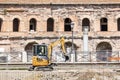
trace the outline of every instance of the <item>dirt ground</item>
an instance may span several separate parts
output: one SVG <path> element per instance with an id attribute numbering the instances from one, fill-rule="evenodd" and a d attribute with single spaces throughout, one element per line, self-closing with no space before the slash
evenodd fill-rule
<path id="1" fill-rule="evenodd" d="M 0 80 L 120 80 L 120 72 L 116 72 L 116 71 L 109 69 L 83 69 L 85 70 L 81 69 L 83 70 L 62 70 L 46 71 L 35 71 L 19 70 L 1 70 L 0 73 Z"/>

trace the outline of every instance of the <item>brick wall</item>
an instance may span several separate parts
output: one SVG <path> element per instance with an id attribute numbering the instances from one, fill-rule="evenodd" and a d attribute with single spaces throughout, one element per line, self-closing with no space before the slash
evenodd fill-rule
<path id="1" fill-rule="evenodd" d="M 5 49 L 10 51 L 10 48 L 7 47 L 10 46 L 8 47 L 14 47 L 15 46 L 21 50 L 24 50 L 25 46 L 30 42 L 34 42 L 35 41 L 39 43 L 49 43 L 54 39 L 50 39 L 47 37 L 58 37 L 62 36 L 71 37 L 71 31 L 69 32 L 65 32 L 64 29 L 64 20 L 65 18 L 69 18 L 73 21 L 75 22 L 74 33 L 74 37 L 76 38 L 74 42 L 78 47 L 79 45 L 79 50 L 83 51 L 82 50 L 83 46 L 82 40 L 83 35 L 82 28 L 82 21 L 84 18 L 88 18 L 90 22 L 90 31 L 88 35 L 94 39 L 89 40 L 89 46 L 90 50 L 96 50 L 96 46 L 101 42 L 105 42 L 103 41 L 110 43 L 113 49 L 111 50 L 120 50 L 120 48 L 118 44 L 120 43 L 119 39 L 120 33 L 120 31 L 117 31 L 117 20 L 120 16 L 120 9 L 118 5 L 113 5 L 112 8 L 108 4 L 107 6 L 103 5 L 104 6 L 100 5 L 96 6 L 92 5 L 93 6 L 83 5 L 79 6 L 79 5 L 74 6 L 68 5 L 70 6 L 61 6 L 59 5 L 53 6 L 53 11 L 50 7 L 50 6 L 43 5 L 37 6 L 39 5 L 33 7 L 28 5 L 14 5 L 8 5 L 10 6 L 5 5 L 5 6 L 0 7 L 1 9 L 0 13 L 0 17 L 3 20 L 2 27 L 0 34 L 0 45 L 2 46 L 5 44 L 7 46 Z M 55 28 L 54 32 L 48 32 L 46 31 L 47 19 L 49 18 L 51 17 L 53 18 L 55 22 L 54 24 L 55 24 L 54 28 Z M 100 19 L 104 17 L 108 19 L 108 31 L 100 31 Z M 31 18 L 32 18 L 36 19 L 37 23 L 36 28 L 37 29 L 36 32 L 30 32 L 29 29 L 29 22 Z M 12 30 L 13 24 L 13 20 L 14 18 L 18 18 L 20 21 L 20 25 L 19 32 L 13 32 Z M 6 14 L 1 13 L 4 12 L 4 9 L 8 10 Z M 72 38 L 68 38 L 70 39 L 66 39 L 66 41 L 71 41 Z M 14 0 L 9 0 L 8 2 L 10 1 L 14 3 Z M 7 43 L 2 43 L 2 41 L 5 42 L 9 42 L 9 44 Z M 51 16 L 51 9 L 53 14 Z M 18 0 L 18 1 L 19 2 L 24 0 Z M 67 2 L 69 0 L 63 0 Z M 25 0 L 23 1 L 27 1 L 29 0 Z M 2 1 L 5 2 L 7 1 Z M 39 38 L 34 38 L 37 37 Z M 44 39 L 39 39 L 42 38 Z M 71 0 L 73 1 L 75 0 Z"/>

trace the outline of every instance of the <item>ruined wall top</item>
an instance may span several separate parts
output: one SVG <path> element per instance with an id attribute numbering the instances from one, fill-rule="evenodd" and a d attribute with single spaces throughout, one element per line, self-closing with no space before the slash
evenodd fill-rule
<path id="1" fill-rule="evenodd" d="M 120 3 L 120 0 L 0 0 L 0 4 L 51 4 L 49 3 L 58 4 L 115 4 L 118 3 L 116 4 Z"/>

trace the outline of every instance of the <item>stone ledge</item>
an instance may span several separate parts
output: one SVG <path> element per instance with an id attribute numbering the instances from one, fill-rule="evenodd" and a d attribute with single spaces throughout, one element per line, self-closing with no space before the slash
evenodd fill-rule
<path id="1" fill-rule="evenodd" d="M 53 3 L 54 4 L 109 4 L 118 3 L 116 4 L 120 3 L 120 0 L 0 0 L 0 3 L 9 4 L 49 4 Z"/>

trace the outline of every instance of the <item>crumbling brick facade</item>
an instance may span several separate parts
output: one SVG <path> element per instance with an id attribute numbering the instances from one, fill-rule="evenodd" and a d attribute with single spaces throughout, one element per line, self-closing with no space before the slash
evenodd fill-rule
<path id="1" fill-rule="evenodd" d="M 63 0 L 59 2 L 59 0 L 47 0 L 43 1 L 39 0 L 18 0 L 20 1 L 12 0 L 7 1 L 5 0 L 1 0 L 0 3 L 0 48 L 1 52 L 16 52 L 20 51 L 21 52 L 29 50 L 31 50 L 31 45 L 35 43 L 44 43 L 48 44 L 58 39 L 62 36 L 64 36 L 66 41 L 67 42 L 72 40 L 72 34 L 71 29 L 67 31 L 66 29 L 65 31 L 65 20 L 69 22 L 69 20 L 74 22 L 75 24 L 73 29 L 74 33 L 74 44 L 79 47 L 76 51 L 83 51 L 83 30 L 84 26 L 88 26 L 89 27 L 88 38 L 88 43 L 89 51 L 106 50 L 115 51 L 119 51 L 120 49 L 120 4 L 119 6 L 120 1 L 118 0 L 106 0 L 102 1 L 98 0 L 93 0 L 93 2 L 90 2 L 87 0 L 82 1 L 78 0 L 70 0 L 70 2 L 66 0 Z M 53 30 L 47 28 L 48 23 L 53 26 Z M 48 18 L 49 19 L 53 19 L 53 23 L 49 22 Z M 105 48 L 103 47 L 100 48 L 101 45 L 106 46 Z"/>

